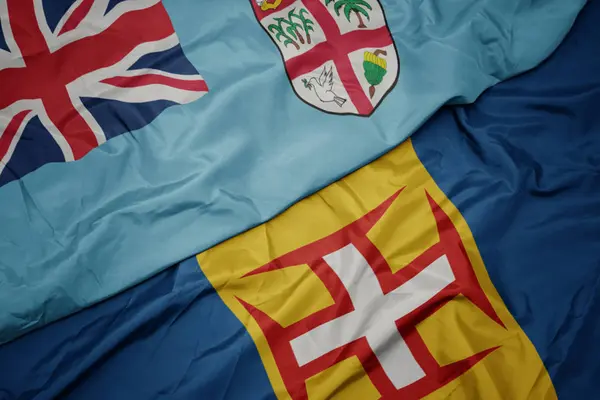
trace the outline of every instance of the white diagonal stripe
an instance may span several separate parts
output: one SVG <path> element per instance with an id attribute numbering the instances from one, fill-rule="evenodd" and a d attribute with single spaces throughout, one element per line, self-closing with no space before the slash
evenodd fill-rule
<path id="1" fill-rule="evenodd" d="M 8 12 L 7 0 L 0 0 L 0 27 L 3 33 L 5 41 L 9 49 L 9 51 L 0 50 L 0 70 L 7 68 L 24 67 L 25 65 L 22 59 L 20 50 L 17 45 L 12 32 Z"/>
<path id="2" fill-rule="evenodd" d="M 50 47 L 50 51 L 53 52 L 68 44 L 86 37 L 93 36 L 99 34 L 110 27 L 114 22 L 122 16 L 130 12 L 148 8 L 160 2 L 160 0 L 130 0 L 122 2 L 116 5 L 108 14 L 104 15 L 104 13 L 108 4 L 108 0 L 96 0 L 87 15 L 75 29 L 57 37 L 55 41 Z"/>
<path id="3" fill-rule="evenodd" d="M 11 141 L 8 148 L 7 152 L 4 156 L 0 161 L 0 175 L 8 163 L 13 154 L 17 144 L 18 143 L 23 132 L 25 128 L 31 119 L 34 115 L 34 113 L 30 111 L 23 120 L 17 130 L 15 135 Z M 0 132 L 0 138 L 4 133 L 6 128 L 6 124 Z"/>
<path id="4" fill-rule="evenodd" d="M 80 77 L 76 80 L 70 83 L 69 86 L 74 93 L 86 93 L 85 87 L 93 83 L 101 81 L 105 79 L 121 75 L 126 72 L 129 68 L 143 56 L 151 53 L 165 51 L 172 48 L 179 43 L 177 36 L 173 33 L 167 37 L 157 41 L 142 43 L 134 48 L 131 52 L 118 62 L 110 66 L 95 70 L 87 74 Z"/>
<path id="5" fill-rule="evenodd" d="M 94 134 L 99 146 L 106 141 L 106 137 L 103 130 L 97 122 L 96 120 L 86 107 L 84 106 L 79 97 L 69 93 L 69 96 L 74 108 L 80 115 L 83 118 Z"/>
<path id="6" fill-rule="evenodd" d="M 44 8 L 42 0 L 33 0 L 34 10 L 39 29 L 43 36 L 49 49 L 56 43 L 56 39 L 53 32 L 49 28 L 45 14 Z"/>
<path id="7" fill-rule="evenodd" d="M 42 123 L 51 135 L 61 150 L 66 161 L 74 161 L 74 156 L 71 148 L 68 142 L 57 127 L 54 124 L 47 114 L 43 104 L 40 99 L 34 110 Z"/>
<path id="8" fill-rule="evenodd" d="M 60 19 L 56 26 L 54 30 L 54 36 L 57 37 L 65 24 L 71 16 L 76 9 L 82 4 L 84 0 L 76 0 Z M 94 4 L 98 2 L 96 1 L 95 0 Z M 94 6 L 93 4 L 92 7 Z"/>
<path id="9" fill-rule="evenodd" d="M 203 96 L 206 92 L 184 90 L 166 85 L 152 84 L 136 87 L 131 87 L 123 88 L 103 83 L 96 83 L 86 87 L 90 91 L 89 96 L 106 99 L 110 99 L 134 103 L 140 103 L 161 100 L 165 100 L 183 104 L 193 101 Z"/>

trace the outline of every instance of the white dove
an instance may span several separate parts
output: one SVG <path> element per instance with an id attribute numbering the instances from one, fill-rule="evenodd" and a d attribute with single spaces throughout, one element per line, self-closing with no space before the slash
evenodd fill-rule
<path id="1" fill-rule="evenodd" d="M 314 77 L 310 78 L 310 80 L 302 79 L 305 87 L 314 92 L 321 102 L 335 102 L 341 108 L 346 101 L 347 100 L 335 94 L 332 89 L 333 85 L 333 72 L 331 66 L 328 72 L 325 66 L 318 79 L 318 80 Z"/>

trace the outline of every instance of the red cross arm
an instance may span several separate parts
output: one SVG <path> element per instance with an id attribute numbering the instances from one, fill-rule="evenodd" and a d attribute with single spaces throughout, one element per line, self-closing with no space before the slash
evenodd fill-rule
<path id="1" fill-rule="evenodd" d="M 8 12 L 12 33 L 17 44 L 24 59 L 43 53 L 48 53 L 48 47 L 45 39 L 39 27 L 39 23 L 35 15 L 34 2 L 27 0 L 7 0 Z"/>

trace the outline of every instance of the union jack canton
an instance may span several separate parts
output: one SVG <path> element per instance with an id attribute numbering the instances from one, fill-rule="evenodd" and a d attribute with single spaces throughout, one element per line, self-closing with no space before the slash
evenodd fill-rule
<path id="1" fill-rule="evenodd" d="M 111 137 L 143 127 L 169 106 L 195 101 L 208 91 L 206 83 L 185 56 L 166 10 L 159 0 L 0 0 L 0 186 L 21 177 L 49 162 L 71 161 L 79 159 Z"/>

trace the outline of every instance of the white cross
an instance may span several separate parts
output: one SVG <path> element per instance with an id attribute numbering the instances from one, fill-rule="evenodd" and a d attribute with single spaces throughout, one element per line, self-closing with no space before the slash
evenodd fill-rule
<path id="1" fill-rule="evenodd" d="M 360 338 L 365 337 L 383 369 L 396 388 L 400 389 L 424 377 L 425 373 L 416 360 L 398 330 L 395 322 L 425 303 L 456 279 L 445 255 L 440 257 L 403 285 L 384 295 L 374 272 L 360 252 L 350 244 L 322 258 L 338 276 L 348 292 L 355 310 L 323 324 L 291 341 L 291 346 L 300 367 L 331 351 Z"/>

